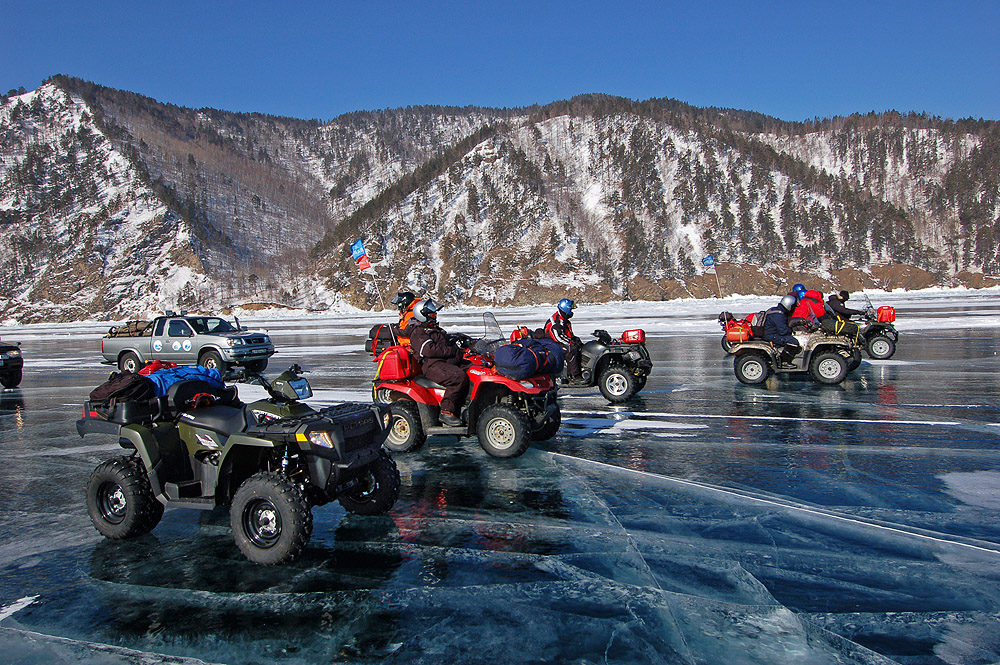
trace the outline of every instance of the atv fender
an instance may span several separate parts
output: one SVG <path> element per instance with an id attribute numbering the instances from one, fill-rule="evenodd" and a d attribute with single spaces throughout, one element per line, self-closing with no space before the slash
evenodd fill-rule
<path id="1" fill-rule="evenodd" d="M 152 431 L 142 425 L 122 425 L 119 431 L 120 438 L 127 440 L 138 453 L 148 473 L 153 473 L 160 461 L 159 445 Z"/>

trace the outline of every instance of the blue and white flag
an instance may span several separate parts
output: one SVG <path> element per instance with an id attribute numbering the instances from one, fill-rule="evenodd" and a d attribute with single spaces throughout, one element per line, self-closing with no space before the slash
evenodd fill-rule
<path id="1" fill-rule="evenodd" d="M 708 255 L 702 259 L 702 264 L 706 267 L 710 267 L 715 265 L 714 259 L 712 255 Z"/>
<path id="2" fill-rule="evenodd" d="M 362 239 L 357 239 L 351 246 L 352 255 L 354 260 L 358 261 L 361 257 L 366 255 L 366 251 L 364 247 Z"/>

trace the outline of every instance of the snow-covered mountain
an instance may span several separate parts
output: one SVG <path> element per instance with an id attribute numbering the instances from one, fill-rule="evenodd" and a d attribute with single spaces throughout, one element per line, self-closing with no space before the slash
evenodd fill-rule
<path id="1" fill-rule="evenodd" d="M 701 258 L 715 255 L 724 292 L 780 293 L 793 281 L 850 288 L 995 283 L 998 266 L 998 131 L 996 122 L 954 122 L 921 116 L 867 115 L 806 124 L 787 123 L 753 113 L 697 108 L 667 99 L 636 102 L 596 94 L 525 110 L 423 107 L 349 114 L 324 122 L 181 108 L 75 79 L 56 76 L 36 91 L 0 99 L 0 220 L 6 235 L 0 250 L 0 319 L 122 318 L 167 308 L 216 309 L 237 303 L 269 302 L 316 309 L 378 306 L 376 287 L 389 294 L 401 287 L 474 306 L 554 301 L 566 294 L 588 301 L 706 296 L 718 289 L 715 277 L 701 273 Z M 363 237 L 376 269 L 375 281 L 358 275 L 348 245 Z"/>

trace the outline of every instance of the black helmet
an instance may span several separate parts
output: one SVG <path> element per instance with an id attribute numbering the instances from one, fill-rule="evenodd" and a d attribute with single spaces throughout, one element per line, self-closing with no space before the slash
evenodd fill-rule
<path id="1" fill-rule="evenodd" d="M 408 291 L 402 291 L 397 293 L 396 297 L 390 302 L 395 305 L 396 305 L 398 310 L 402 312 L 406 309 L 409 304 L 415 300 L 415 294 Z"/>
<path id="2" fill-rule="evenodd" d="M 850 295 L 848 291 L 846 290 L 842 290 L 838 292 L 841 300 L 846 302 L 849 299 Z"/>
<path id="3" fill-rule="evenodd" d="M 781 298 L 779 305 L 782 309 L 789 313 L 793 311 L 796 306 L 798 301 L 794 294 L 789 294 Z"/>
<path id="4" fill-rule="evenodd" d="M 437 303 L 431 299 L 419 301 L 414 305 L 414 318 L 420 322 L 427 322 L 429 319 L 436 318 L 438 307 Z"/>

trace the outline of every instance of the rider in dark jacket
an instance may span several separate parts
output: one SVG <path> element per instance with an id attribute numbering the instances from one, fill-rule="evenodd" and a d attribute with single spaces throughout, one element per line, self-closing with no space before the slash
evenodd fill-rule
<path id="1" fill-rule="evenodd" d="M 830 295 L 827 299 L 826 306 L 834 318 L 832 330 L 824 326 L 829 331 L 839 335 L 845 336 L 857 342 L 860 335 L 860 326 L 849 319 L 853 316 L 859 316 L 864 314 L 863 310 L 858 310 L 846 307 L 845 303 L 849 298 L 850 294 L 845 289 Z"/>
<path id="2" fill-rule="evenodd" d="M 451 426 L 461 425 L 462 421 L 457 415 L 460 406 L 463 402 L 469 381 L 465 370 L 460 366 L 463 362 L 463 352 L 446 334 L 437 323 L 437 305 L 430 299 L 423 301 L 418 301 L 413 308 L 414 316 L 406 331 L 409 335 L 412 352 L 420 362 L 423 375 L 444 387 L 445 391 L 441 402 L 439 418 L 442 423 Z"/>
<path id="3" fill-rule="evenodd" d="M 556 311 L 545 324 L 545 331 L 554 341 L 563 346 L 566 352 L 565 361 L 568 375 L 570 379 L 577 379 L 581 378 L 580 351 L 583 342 L 573 334 L 572 325 L 569 319 L 573 316 L 573 309 L 577 308 L 573 300 L 564 298 L 558 302 Z"/>
<path id="4" fill-rule="evenodd" d="M 766 311 L 763 336 L 764 340 L 783 347 L 778 358 L 779 365 L 788 365 L 799 351 L 801 347 L 789 328 L 788 317 L 796 305 L 796 299 L 794 295 L 790 294 L 783 297 L 777 306 L 773 307 Z"/>

